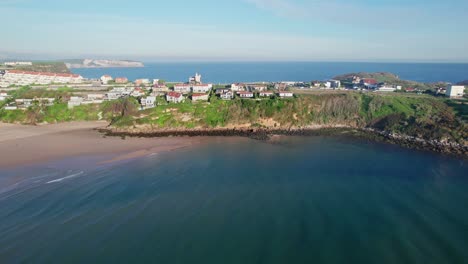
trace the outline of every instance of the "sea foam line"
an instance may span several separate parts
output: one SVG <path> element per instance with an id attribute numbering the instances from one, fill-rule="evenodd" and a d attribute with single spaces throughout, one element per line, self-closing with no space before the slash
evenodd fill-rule
<path id="1" fill-rule="evenodd" d="M 84 173 L 82 170 L 81 172 L 74 174 L 61 178 L 47 182 L 46 184 L 55 183 L 60 182 L 64 180 L 76 177 L 83 174 Z"/>

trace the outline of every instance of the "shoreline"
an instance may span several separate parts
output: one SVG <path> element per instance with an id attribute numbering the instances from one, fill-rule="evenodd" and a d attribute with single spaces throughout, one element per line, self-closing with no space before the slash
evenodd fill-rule
<path id="1" fill-rule="evenodd" d="M 99 163 L 105 164 L 138 158 L 144 156 L 178 149 L 192 146 L 203 142 L 204 138 L 152 138 L 134 138 L 125 140 L 115 137 L 107 137 L 96 130 L 101 129 L 108 123 L 100 122 L 74 122 L 49 125 L 29 126 L 8 124 L 0 123 L 0 169 L 5 169 L 31 165 L 68 158 L 84 156 L 100 156 L 105 157 L 105 161 L 99 160 Z"/>
<path id="2" fill-rule="evenodd" d="M 344 125 L 330 126 L 322 126 L 318 125 L 304 128 L 224 128 L 202 129 L 141 129 L 143 130 L 133 129 L 132 130 L 111 128 L 99 129 L 97 130 L 107 136 L 124 138 L 128 137 L 135 138 L 163 138 L 174 137 L 182 138 L 187 137 L 191 138 L 196 137 L 245 137 L 257 140 L 267 141 L 276 136 L 351 136 L 378 142 L 383 142 L 411 149 L 426 151 L 468 159 L 468 147 L 460 144 L 454 143 L 443 142 L 435 140 L 430 140 L 404 135 L 396 134 L 371 128 L 362 128 Z"/>
<path id="3" fill-rule="evenodd" d="M 103 165 L 142 157 L 192 146 L 204 142 L 210 138 L 223 137 L 233 137 L 247 138 L 264 141 L 274 140 L 278 136 L 349 136 L 371 141 L 393 144 L 406 148 L 420 150 L 468 159 L 468 146 L 447 143 L 431 140 L 427 140 L 379 131 L 369 128 L 361 128 L 343 125 L 329 126 L 316 125 L 305 128 L 237 128 L 189 129 L 119 129 L 107 127 L 107 122 L 98 121 L 96 122 L 77 122 L 32 126 L 0 123 L 0 169 L 31 165 L 68 158 L 84 156 L 98 156 L 106 158 L 98 160 L 96 165 Z"/>

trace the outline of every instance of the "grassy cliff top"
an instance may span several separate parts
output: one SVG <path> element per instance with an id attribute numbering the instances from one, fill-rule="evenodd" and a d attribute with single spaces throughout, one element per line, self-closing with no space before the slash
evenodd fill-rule
<path id="1" fill-rule="evenodd" d="M 333 78 L 341 81 L 352 80 L 353 77 L 356 76 L 360 78 L 371 78 L 375 79 L 379 82 L 391 83 L 396 82 L 402 81 L 398 76 L 392 73 L 384 72 L 369 73 L 367 72 L 361 72 L 357 73 L 351 73 L 340 75 Z"/>
<path id="2" fill-rule="evenodd" d="M 363 72 L 355 73 L 343 74 L 333 78 L 341 81 L 345 83 L 347 82 L 351 82 L 354 76 L 361 78 L 371 78 L 376 80 L 380 83 L 384 83 L 392 85 L 399 85 L 406 89 L 407 88 L 413 88 L 421 90 L 434 90 L 438 87 L 447 85 L 444 83 L 422 83 L 414 81 L 408 80 L 403 80 L 398 76 L 392 73 L 384 72 L 377 72 L 373 73 Z"/>
<path id="3" fill-rule="evenodd" d="M 70 73 L 69 69 L 66 66 L 64 62 L 33 62 L 33 66 L 20 66 L 14 67 L 14 69 L 28 71 L 44 72 L 65 73 Z"/>

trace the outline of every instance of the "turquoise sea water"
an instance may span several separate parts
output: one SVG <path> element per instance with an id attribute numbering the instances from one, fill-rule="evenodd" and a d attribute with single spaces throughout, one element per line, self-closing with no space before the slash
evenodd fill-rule
<path id="1" fill-rule="evenodd" d="M 124 76 L 132 80 L 140 78 L 158 78 L 173 82 L 188 81 L 188 78 L 197 72 L 202 73 L 204 82 L 223 83 L 265 81 L 302 81 L 323 80 L 331 78 L 337 75 L 358 72 L 390 72 L 399 75 L 402 79 L 423 82 L 436 82 L 440 81 L 457 83 L 468 79 L 468 64 L 426 63 L 377 63 L 343 62 L 239 62 L 194 63 L 145 63 L 146 67 L 142 68 L 118 68 L 96 69 L 73 69 L 73 71 L 87 78 L 99 78 L 106 73 L 115 77 Z"/>
<path id="2" fill-rule="evenodd" d="M 105 166 L 96 166 L 92 158 L 83 157 L 13 169 L 0 169 L 0 263 L 367 263 L 466 263 L 468 257 L 468 163 L 459 159 L 342 137 L 287 137 L 273 143 L 234 138 L 212 138 L 202 145 Z"/>

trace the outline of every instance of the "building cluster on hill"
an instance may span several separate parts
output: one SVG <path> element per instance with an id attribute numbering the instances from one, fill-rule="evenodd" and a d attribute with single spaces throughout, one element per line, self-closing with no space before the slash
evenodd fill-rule
<path id="1" fill-rule="evenodd" d="M 13 67 L 18 66 L 32 66 L 33 64 L 32 62 L 28 61 L 12 61 L 8 62 L 4 62 L 4 65 L 7 66 Z"/>
<path id="2" fill-rule="evenodd" d="M 280 98 L 294 98 L 294 93 L 288 90 L 293 83 L 278 83 L 274 84 L 266 83 L 234 83 L 230 85 L 216 87 L 212 84 L 206 84 L 202 82 L 202 76 L 197 73 L 185 83 L 167 84 L 163 81 L 158 79 L 138 79 L 131 84 L 127 78 L 123 77 L 114 78 L 109 75 L 103 75 L 99 80 L 102 85 L 107 85 L 112 87 L 109 91 L 99 92 L 94 91 L 91 93 L 80 92 L 68 98 L 61 98 L 67 102 L 69 108 L 89 104 L 100 104 L 106 101 L 116 100 L 127 97 L 134 97 L 138 100 L 142 109 L 147 109 L 155 107 L 159 102 L 174 103 L 180 103 L 190 99 L 193 103 L 202 102 L 208 102 L 211 96 L 215 96 L 222 100 L 232 100 L 236 98 L 247 99 L 268 99 L 276 96 Z M 4 107 L 8 110 L 26 109 L 34 103 L 44 103 L 43 97 L 35 99 L 17 99 L 10 102 Z M 6 100 L 8 96 L 7 92 L 0 94 L 0 100 Z M 8 74 L 17 74 L 28 75 L 28 73 L 13 71 L 8 71 Z M 55 74 L 54 78 L 59 78 L 63 75 Z M 26 77 L 22 76 L 30 81 L 23 84 L 34 82 Z M 69 82 L 72 79 L 58 79 Z M 36 76 L 49 76 L 45 74 L 39 74 Z M 54 101 L 47 100 L 47 105 Z M 75 77 L 66 75 L 70 78 Z M 8 80 L 12 77 L 7 76 Z"/>
<path id="3" fill-rule="evenodd" d="M 13 85 L 22 86 L 37 84 L 38 85 L 44 85 L 56 83 L 59 84 L 78 84 L 83 83 L 84 79 L 82 76 L 75 74 L 58 73 L 46 72 L 20 71 L 22 70 L 6 70 L 0 72 L 0 87 L 5 88 L 9 87 Z"/>
<path id="4" fill-rule="evenodd" d="M 113 100 L 129 96 L 139 98 L 142 109 L 154 108 L 157 104 L 157 97 L 162 97 L 168 103 L 179 103 L 183 102 L 187 99 L 191 99 L 192 103 L 209 101 L 211 95 L 214 95 L 223 100 L 232 100 L 236 97 L 246 99 L 252 99 L 256 97 L 261 98 L 267 98 L 275 95 L 274 91 L 268 91 L 268 84 L 264 83 L 254 83 L 250 84 L 238 83 L 215 89 L 213 84 L 206 84 L 202 82 L 202 75 L 196 73 L 194 76 L 190 77 L 186 83 L 176 83 L 169 86 L 159 79 L 154 79 L 152 82 L 148 79 L 139 79 L 134 82 L 135 87 L 116 87 L 104 95 L 104 100 Z M 274 89 L 277 91 L 276 95 L 281 98 L 292 98 L 294 94 L 286 90 L 289 86 L 283 86 L 275 85 Z M 104 75 L 100 79 L 103 84 L 108 83 L 113 81 L 112 77 L 108 75 Z"/>

